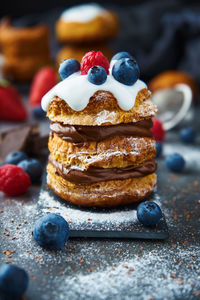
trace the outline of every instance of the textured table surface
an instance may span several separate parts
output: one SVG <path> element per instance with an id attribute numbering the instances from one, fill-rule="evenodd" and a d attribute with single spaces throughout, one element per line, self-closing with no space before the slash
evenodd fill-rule
<path id="1" fill-rule="evenodd" d="M 199 270 L 200 262 L 199 222 L 200 194 L 200 142 L 199 138 L 194 146 L 185 146 L 178 141 L 178 136 L 176 132 L 168 134 L 164 149 L 164 154 L 176 151 L 183 154 L 186 160 L 186 170 L 180 174 L 174 174 L 168 171 L 164 164 L 163 158 L 159 159 L 158 178 L 158 188 L 161 202 L 168 223 L 170 236 L 167 241 L 134 240 L 86 239 L 70 239 L 64 249 L 56 253 L 45 251 L 36 244 L 32 237 L 32 228 L 38 213 L 36 204 L 38 200 L 39 186 L 32 186 L 28 193 L 15 199 L 0 195 L 0 226 L 1 248 L 0 263 L 12 262 L 26 269 L 30 277 L 30 283 L 26 295 L 29 300 L 70 299 L 200 299 L 200 274 Z"/>
<path id="2" fill-rule="evenodd" d="M 14 199 L 0 195 L 0 263 L 14 263 L 25 268 L 30 276 L 30 283 L 26 295 L 28 300 L 43 300 L 116 299 L 158 300 L 165 299 L 200 299 L 200 183 L 200 141 L 199 137 L 195 146 L 185 146 L 178 142 L 177 132 L 168 135 L 164 148 L 166 154 L 175 151 L 183 154 L 187 162 L 186 169 L 183 173 L 177 175 L 168 171 L 164 164 L 163 158 L 159 159 L 158 178 L 158 188 L 163 210 L 167 220 L 170 235 L 169 239 L 164 241 L 96 239 L 70 239 L 63 250 L 56 252 L 48 252 L 39 247 L 32 238 L 32 229 L 38 213 L 37 204 L 40 186 L 32 186 L 27 194 Z M 128 20 L 125 16 L 124 23 L 125 36 L 122 31 L 119 39 L 124 50 L 124 44 L 131 49 L 130 39 L 127 31 L 132 32 L 133 27 L 127 25 Z M 200 122 L 200 110 L 197 110 L 195 125 L 199 134 Z M 53 24 L 52 14 L 45 17 Z M 53 12 L 55 21 L 60 12 Z M 114 47 L 121 49 L 116 40 Z M 120 6 L 123 15 L 128 16 Z M 1 123 L 0 130 L 5 126 Z M 142 20 L 144 20 L 144 15 L 142 10 Z M 149 39 L 143 39 L 147 44 Z M 28 89 L 24 88 L 27 94 Z M 131 15 L 128 19 L 133 19 Z"/>

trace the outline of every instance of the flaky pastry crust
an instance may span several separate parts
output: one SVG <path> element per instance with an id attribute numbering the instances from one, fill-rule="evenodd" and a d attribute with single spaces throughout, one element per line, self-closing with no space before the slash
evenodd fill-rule
<path id="1" fill-rule="evenodd" d="M 54 167 L 50 164 L 48 164 L 47 169 L 48 174 L 47 177 L 47 183 L 50 188 L 57 194 L 62 198 L 76 205 L 86 206 L 89 207 L 93 206 L 104 207 L 110 207 L 128 204 L 136 202 L 141 200 L 149 195 L 153 190 L 155 186 L 156 182 L 156 174 L 154 173 L 144 177 L 127 179 L 128 180 L 114 180 L 87 185 L 74 184 L 64 179 L 60 176 L 56 175 Z"/>
<path id="2" fill-rule="evenodd" d="M 149 119 L 155 116 L 157 112 L 157 108 L 150 100 L 150 92 L 146 89 L 142 89 L 137 95 L 135 102 L 135 104 L 131 110 L 127 111 L 122 110 L 118 105 L 117 101 L 113 94 L 107 91 L 98 91 L 91 97 L 87 106 L 84 110 L 78 112 L 71 109 L 67 103 L 63 100 L 58 97 L 54 97 L 53 101 L 51 102 L 47 112 L 47 115 L 51 121 L 60 122 L 64 124 L 81 125 L 90 125 L 92 126 L 97 125 L 99 126 L 135 122 L 145 119 Z"/>
<path id="3" fill-rule="evenodd" d="M 61 138 L 55 134 L 52 134 L 49 139 L 49 148 L 52 158 L 57 161 L 67 166 L 76 166 L 83 169 L 87 169 L 91 166 L 101 167 L 106 168 L 115 168 L 113 167 L 123 168 L 129 166 L 137 166 L 141 164 L 145 161 L 150 160 L 156 155 L 155 142 L 154 138 L 140 137 L 117 137 L 109 139 L 104 140 L 99 142 L 88 142 L 81 145 L 77 145 L 66 141 Z"/>

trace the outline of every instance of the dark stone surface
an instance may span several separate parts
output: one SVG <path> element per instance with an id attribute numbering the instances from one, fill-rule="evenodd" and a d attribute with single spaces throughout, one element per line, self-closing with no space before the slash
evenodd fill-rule
<path id="1" fill-rule="evenodd" d="M 200 263 L 199 221 L 200 189 L 199 173 L 200 169 L 200 161 L 199 136 L 196 145 L 186 146 L 178 142 L 178 136 L 176 132 L 169 134 L 164 145 L 164 154 L 176 151 L 183 154 L 186 160 L 186 170 L 179 174 L 173 174 L 165 167 L 163 158 L 159 159 L 158 178 L 158 190 L 169 228 L 170 236 L 166 241 L 107 239 L 70 239 L 65 248 L 56 253 L 44 250 L 36 244 L 32 237 L 32 230 L 34 222 L 38 215 L 37 204 L 40 186 L 32 186 L 27 194 L 16 198 L 16 199 L 0 195 L 0 222 L 1 250 L 0 263 L 9 262 L 25 268 L 30 276 L 30 284 L 26 295 L 29 300 L 64 299 L 199 299 L 200 293 L 199 267 Z"/>

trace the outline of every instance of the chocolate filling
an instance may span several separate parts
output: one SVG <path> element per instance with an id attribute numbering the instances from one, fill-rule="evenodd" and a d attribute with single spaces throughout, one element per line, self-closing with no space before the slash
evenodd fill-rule
<path id="1" fill-rule="evenodd" d="M 153 160 L 149 160 L 138 166 L 130 166 L 123 168 L 106 168 L 94 167 L 90 167 L 85 171 L 78 170 L 68 166 L 67 167 L 60 163 L 49 157 L 49 162 L 54 166 L 56 170 L 56 174 L 61 176 L 65 179 L 73 183 L 78 184 L 91 184 L 100 182 L 104 181 L 117 180 L 123 180 L 131 178 L 136 178 L 145 176 L 155 172 L 157 167 L 157 163 Z"/>
<path id="2" fill-rule="evenodd" d="M 94 141 L 98 142 L 108 138 L 119 136 L 126 136 L 149 137 L 153 137 L 153 133 L 149 130 L 152 128 L 153 124 L 151 119 L 147 120 L 143 120 L 135 123 L 129 123 L 125 124 L 125 123 L 115 125 L 107 126 L 92 126 L 70 125 L 65 125 L 61 123 L 51 123 L 50 128 L 52 132 L 56 134 L 63 139 L 69 142 L 76 143 L 82 143 L 90 141 Z"/>

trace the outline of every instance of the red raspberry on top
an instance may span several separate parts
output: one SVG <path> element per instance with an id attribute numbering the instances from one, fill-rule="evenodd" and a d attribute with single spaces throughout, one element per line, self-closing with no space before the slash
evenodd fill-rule
<path id="1" fill-rule="evenodd" d="M 82 75 L 86 75 L 91 67 L 96 66 L 100 66 L 104 68 L 106 71 L 108 75 L 109 73 L 109 63 L 107 59 L 102 53 L 101 51 L 91 51 L 87 53 L 86 53 L 82 59 L 81 64 L 81 73 Z"/>
<path id="2" fill-rule="evenodd" d="M 153 128 L 150 130 L 154 133 L 154 137 L 156 141 L 161 142 L 165 139 L 165 134 L 166 134 L 164 129 L 163 126 L 162 121 L 158 119 L 153 119 Z"/>
<path id="3" fill-rule="evenodd" d="M 29 176 L 22 168 L 15 165 L 7 164 L 3 165 L 0 169 L 0 191 L 8 195 L 15 196 L 25 193 L 31 184 L 31 181 Z"/>

